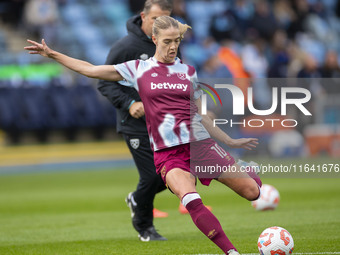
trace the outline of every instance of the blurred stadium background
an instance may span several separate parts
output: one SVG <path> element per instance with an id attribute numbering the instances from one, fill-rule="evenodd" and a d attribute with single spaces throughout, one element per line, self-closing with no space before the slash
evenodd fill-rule
<path id="1" fill-rule="evenodd" d="M 276 141 L 287 142 L 282 148 L 271 148 L 270 139 L 275 132 L 264 129 L 257 135 L 265 141 L 263 147 L 257 152 L 279 156 L 294 156 L 323 154 L 340 156 L 340 102 L 339 66 L 340 56 L 340 0 L 281 0 L 263 1 L 240 0 L 226 1 L 217 0 L 193 1 L 173 0 L 174 6 L 173 16 L 191 25 L 194 29 L 189 32 L 181 46 L 184 61 L 195 66 L 201 78 L 250 78 L 255 79 L 278 78 L 309 78 L 313 82 L 306 82 L 303 86 L 311 91 L 313 97 L 308 107 L 314 117 L 301 119 L 297 129 L 275 137 Z M 95 141 L 114 141 L 120 138 L 115 133 L 115 111 L 108 101 L 96 91 L 96 81 L 75 74 L 38 56 L 30 55 L 23 51 L 26 38 L 38 39 L 43 38 L 53 47 L 66 54 L 98 64 L 103 64 L 113 42 L 126 34 L 125 22 L 130 16 L 140 12 L 144 1 L 102 0 L 98 1 L 82 0 L 14 0 L 0 2 L 0 143 L 4 146 L 26 144 Z M 254 82 L 254 103 L 259 107 L 267 107 L 270 100 L 271 82 Z M 301 143 L 308 146 L 301 152 Z"/>
<path id="2" fill-rule="evenodd" d="M 138 176 L 127 148 L 115 131 L 115 110 L 108 100 L 98 93 L 96 87 L 97 81 L 82 77 L 38 56 L 30 55 L 23 51 L 27 38 L 38 40 L 44 37 L 49 45 L 64 53 L 97 64 L 103 64 L 111 45 L 126 33 L 125 23 L 130 16 L 139 12 L 145 2 L 138 0 L 0 0 L 0 245 L 0 254 L 191 254 L 198 249 L 203 253 L 219 253 L 218 249 L 204 239 L 187 218 L 178 217 L 178 201 L 168 191 L 157 196 L 156 205 L 170 214 L 166 220 L 157 219 L 156 225 L 169 240 L 166 244 L 142 244 L 137 241 L 136 234 L 130 226 L 130 217 L 123 199 L 136 185 Z M 293 110 L 285 118 L 299 119 L 299 126 L 288 129 L 263 127 L 259 129 L 240 128 L 226 129 L 234 136 L 255 136 L 260 138 L 261 143 L 257 150 L 249 154 L 233 149 L 234 154 L 262 163 L 281 164 L 313 164 L 340 163 L 340 0 L 173 0 L 174 6 L 173 16 L 193 27 L 180 46 L 184 62 L 194 65 L 202 79 L 235 78 L 252 79 L 255 92 L 254 103 L 257 109 L 267 109 L 272 87 L 289 86 L 290 81 L 311 91 L 312 99 L 307 106 L 313 117 L 303 117 Z M 339 255 L 339 178 L 339 173 L 335 173 L 327 179 L 306 178 L 302 179 L 275 178 L 265 180 L 280 190 L 282 201 L 278 210 L 264 214 L 256 214 L 247 202 L 221 186 L 199 187 L 202 195 L 232 235 L 232 239 L 246 252 L 257 252 L 256 239 L 263 229 L 271 225 L 283 225 L 293 234 L 297 252 L 312 252 L 329 251 Z M 255 117 L 247 113 L 246 119 Z M 233 118 L 222 114 L 222 118 Z"/>

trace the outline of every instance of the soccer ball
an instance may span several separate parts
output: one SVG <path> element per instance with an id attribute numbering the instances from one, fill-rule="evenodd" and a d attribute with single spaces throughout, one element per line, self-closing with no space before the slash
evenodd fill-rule
<path id="1" fill-rule="evenodd" d="M 261 211 L 268 210 L 274 210 L 278 205 L 280 200 L 280 196 L 278 190 L 274 187 L 271 185 L 267 184 L 263 184 L 261 188 L 261 194 L 260 198 L 256 200 L 251 202 L 252 206 L 257 210 Z"/>
<path id="2" fill-rule="evenodd" d="M 294 247 L 294 242 L 292 237 L 290 233 L 285 229 L 284 228 L 275 226 L 276 227 L 271 227 L 264 230 L 259 237 L 258 242 L 258 248 L 261 255 L 287 255 L 292 254 Z"/>

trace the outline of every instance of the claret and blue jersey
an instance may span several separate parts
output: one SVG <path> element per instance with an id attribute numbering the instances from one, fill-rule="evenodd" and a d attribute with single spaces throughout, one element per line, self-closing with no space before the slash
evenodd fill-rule
<path id="1" fill-rule="evenodd" d="M 197 108 L 194 101 L 200 97 L 202 92 L 197 87 L 196 82 L 197 78 L 195 69 L 191 66 L 182 63 L 180 59 L 176 58 L 174 63 L 163 63 L 159 62 L 153 57 L 147 60 L 134 60 L 113 66 L 121 75 L 125 81 L 120 82 L 122 85 L 135 87 L 143 101 L 148 130 L 152 148 L 155 151 L 183 144 L 206 139 L 210 137 L 208 133 L 201 123 L 201 117 L 197 112 Z"/>

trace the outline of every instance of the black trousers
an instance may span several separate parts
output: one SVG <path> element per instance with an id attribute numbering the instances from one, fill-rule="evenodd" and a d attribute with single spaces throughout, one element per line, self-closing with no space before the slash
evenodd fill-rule
<path id="1" fill-rule="evenodd" d="M 137 208 L 135 212 L 134 223 L 133 221 L 134 226 L 138 232 L 142 231 L 151 226 L 153 226 L 153 202 L 156 194 L 166 189 L 166 187 L 160 175 L 157 174 L 156 171 L 153 158 L 153 151 L 151 150 L 149 138 L 147 135 L 131 135 L 123 134 L 125 140 L 133 157 L 134 161 L 139 173 L 139 181 L 136 189 L 133 195 L 134 199 L 137 204 Z"/>

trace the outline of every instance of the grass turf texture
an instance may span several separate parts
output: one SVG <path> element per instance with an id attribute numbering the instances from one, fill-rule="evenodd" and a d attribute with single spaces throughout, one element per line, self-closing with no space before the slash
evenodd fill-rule
<path id="1" fill-rule="evenodd" d="M 157 196 L 155 203 L 156 208 L 169 212 L 169 217 L 164 219 L 155 219 L 155 224 L 160 233 L 170 240 L 163 242 L 141 243 L 137 238 L 137 233 L 132 229 L 129 211 L 124 201 L 125 196 L 134 189 L 138 178 L 136 170 L 128 169 L 114 171 L 104 170 L 39 173 L 0 176 L 0 254 L 35 254 L 73 255 L 80 254 L 180 254 L 221 254 L 220 250 L 202 234 L 196 228 L 188 215 L 180 215 L 178 211 L 178 199 L 167 190 Z M 204 202 L 212 207 L 228 236 L 242 253 L 257 253 L 257 237 L 267 227 L 277 225 L 285 228 L 293 235 L 296 253 L 313 252 L 340 252 L 340 179 L 277 179 L 264 179 L 264 183 L 272 184 L 280 191 L 281 201 L 276 211 L 257 212 L 251 207 L 249 202 L 241 198 L 219 183 L 215 182 L 208 188 L 198 185 L 198 189 Z M 329 163 L 324 159 L 314 159 L 315 163 Z"/>

